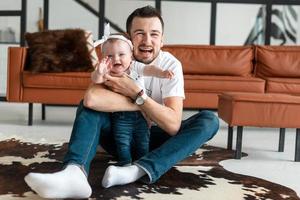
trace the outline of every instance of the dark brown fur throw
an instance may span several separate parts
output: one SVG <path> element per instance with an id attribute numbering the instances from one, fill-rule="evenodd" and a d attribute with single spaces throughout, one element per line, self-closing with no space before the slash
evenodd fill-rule
<path id="1" fill-rule="evenodd" d="M 67 29 L 63 30 L 50 30 L 42 32 L 28 33 L 24 34 L 29 48 L 28 61 L 24 69 L 35 73 L 40 72 L 69 72 L 88 71 L 92 71 L 93 69 L 88 48 L 87 47 L 87 42 L 84 30 L 78 29 Z"/>

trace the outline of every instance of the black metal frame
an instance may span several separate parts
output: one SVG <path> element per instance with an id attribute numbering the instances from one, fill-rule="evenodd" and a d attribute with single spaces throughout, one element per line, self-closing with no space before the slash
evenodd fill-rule
<path id="1" fill-rule="evenodd" d="M 43 27 L 46 31 L 47 30 L 49 26 L 49 0 L 44 0 L 43 7 L 43 13 L 44 11 L 43 20 L 43 24 L 44 22 Z"/>
<path id="2" fill-rule="evenodd" d="M 278 152 L 284 152 L 284 148 L 285 138 L 285 128 L 280 128 L 279 139 Z"/>
<path id="3" fill-rule="evenodd" d="M 228 126 L 228 131 L 227 146 L 227 150 L 232 150 L 232 146 L 233 134 L 233 127 L 232 126 Z"/>
<path id="4" fill-rule="evenodd" d="M 28 125 L 31 126 L 32 125 L 33 117 L 33 103 L 29 103 L 28 106 Z"/>
<path id="5" fill-rule="evenodd" d="M 25 45 L 25 40 L 24 35 L 26 31 L 26 27 L 27 15 L 27 0 L 22 0 L 21 11 L 21 20 L 20 29 L 21 27 L 20 36 L 20 45 L 23 46 Z"/>
<path id="6" fill-rule="evenodd" d="M 234 156 L 235 159 L 241 159 L 242 153 L 242 142 L 243 130 L 243 126 L 237 126 L 236 146 Z M 300 162 L 300 128 L 296 128 L 295 150 L 295 156 L 294 161 L 296 162 Z M 280 128 L 279 135 L 279 139 L 278 152 L 282 152 L 284 151 L 285 133 L 285 128 Z M 227 148 L 228 150 L 232 150 L 233 132 L 233 126 L 228 126 L 228 133 Z"/>
<path id="7" fill-rule="evenodd" d="M 295 150 L 295 161 L 300 162 L 300 128 L 297 128 L 296 131 L 296 135 Z"/>
<path id="8" fill-rule="evenodd" d="M 236 159 L 240 159 L 242 155 L 242 150 L 241 152 L 242 146 L 242 142 L 243 130 L 243 126 L 237 126 L 237 132 L 236 143 L 235 158 Z"/>
<path id="9" fill-rule="evenodd" d="M 105 16 L 105 0 L 100 0 L 99 3 L 99 10 L 98 14 L 99 20 L 99 25 L 98 38 L 99 38 L 104 34 L 104 30 Z"/>

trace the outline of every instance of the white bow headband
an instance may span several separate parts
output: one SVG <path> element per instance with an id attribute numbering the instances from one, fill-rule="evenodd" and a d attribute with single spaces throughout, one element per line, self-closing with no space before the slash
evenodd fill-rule
<path id="1" fill-rule="evenodd" d="M 94 47 L 98 47 L 96 46 L 101 45 L 101 50 L 102 48 L 102 46 L 107 40 L 112 39 L 119 39 L 126 42 L 130 47 L 131 50 L 133 50 L 133 46 L 131 41 L 129 40 L 124 36 L 120 34 L 110 35 L 110 25 L 109 23 L 105 24 L 104 31 L 104 35 L 101 37 L 103 38 L 94 42 Z"/>

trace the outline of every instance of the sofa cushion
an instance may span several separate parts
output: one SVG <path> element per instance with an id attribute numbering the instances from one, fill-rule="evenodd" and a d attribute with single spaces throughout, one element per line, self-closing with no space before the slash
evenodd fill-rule
<path id="1" fill-rule="evenodd" d="M 93 66 L 97 61 L 96 54 L 94 48 L 91 43 L 92 42 L 91 33 L 88 33 L 81 29 L 65 29 L 63 30 L 51 30 L 40 32 L 30 33 L 26 33 L 25 36 L 28 45 L 29 57 L 28 61 L 24 69 L 33 72 L 59 72 L 82 71 L 91 71 L 94 69 Z"/>
<path id="2" fill-rule="evenodd" d="M 184 108 L 187 109 L 200 109 L 198 108 L 205 109 L 217 109 L 218 107 L 218 94 L 222 93 L 220 92 L 218 93 L 214 92 L 210 93 L 209 91 L 205 92 L 206 91 L 200 92 L 198 91 L 192 92 L 189 91 L 185 93 L 185 97 L 186 97 L 183 103 Z"/>
<path id="3" fill-rule="evenodd" d="M 219 108 L 218 113 L 221 119 L 225 121 L 231 126 L 246 126 L 269 127 L 274 127 L 295 128 L 299 128 L 300 124 L 299 118 L 300 116 L 300 97 L 290 95 L 280 94 L 269 94 L 247 93 L 226 93 L 219 96 Z"/>
<path id="4" fill-rule="evenodd" d="M 256 46 L 256 72 L 257 76 L 264 77 L 300 77 L 300 46 Z"/>
<path id="5" fill-rule="evenodd" d="M 185 92 L 204 92 L 217 93 L 229 91 L 236 92 L 251 92 L 264 93 L 265 87 L 265 82 L 263 79 L 251 77 L 226 76 L 219 76 L 197 75 L 184 75 L 185 85 Z"/>
<path id="6" fill-rule="evenodd" d="M 221 94 L 222 98 L 234 101 L 253 102 L 279 103 L 294 104 L 300 104 L 300 97 L 295 96 L 291 95 L 283 94 L 264 94 L 254 93 L 234 92 L 227 92 Z"/>
<path id="7" fill-rule="evenodd" d="M 300 95 L 300 79 L 294 78 L 266 78 L 266 92 L 269 93 L 282 93 L 294 95 Z"/>
<path id="8" fill-rule="evenodd" d="M 91 77 L 90 79 L 91 74 L 88 72 L 76 72 L 54 73 L 42 73 L 34 74 L 30 72 L 26 71 L 23 71 L 22 76 L 22 82 L 24 87 L 27 88 L 39 88 L 60 89 L 87 89 L 89 85 L 91 82 Z"/>
<path id="9" fill-rule="evenodd" d="M 167 45 L 163 47 L 163 50 L 167 51 L 174 55 L 178 60 L 180 60 L 183 66 L 183 70 L 184 74 L 212 75 L 244 76 L 251 76 L 251 72 L 253 71 L 253 57 L 254 59 L 253 47 L 249 46 L 221 46 L 199 45 Z"/>

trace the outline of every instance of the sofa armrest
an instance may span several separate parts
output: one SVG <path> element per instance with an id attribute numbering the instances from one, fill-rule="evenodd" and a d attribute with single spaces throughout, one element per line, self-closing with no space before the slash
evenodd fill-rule
<path id="1" fill-rule="evenodd" d="M 26 47 L 9 47 L 8 50 L 7 74 L 7 92 L 6 90 L 7 101 L 12 102 L 21 102 L 22 100 L 23 87 L 22 84 L 22 74 L 24 67 L 26 61 L 27 49 Z"/>

